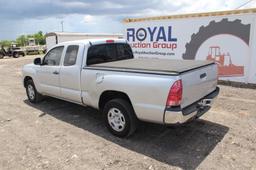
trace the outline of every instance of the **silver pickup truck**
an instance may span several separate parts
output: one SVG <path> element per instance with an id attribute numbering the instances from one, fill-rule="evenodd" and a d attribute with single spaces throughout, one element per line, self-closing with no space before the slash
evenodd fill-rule
<path id="1" fill-rule="evenodd" d="M 90 106 L 103 112 L 104 114 L 106 125 L 112 134 L 121 137 L 130 136 L 135 130 L 139 120 L 167 125 L 176 124 L 181 124 L 199 117 L 209 110 L 215 97 L 220 93 L 217 84 L 217 67 L 215 63 L 208 61 L 176 60 L 148 59 L 142 59 L 134 58 L 132 51 L 126 40 L 85 40 L 61 43 L 52 48 L 43 58 L 36 58 L 33 64 L 28 64 L 23 67 L 23 81 L 29 101 L 33 103 L 39 102 L 43 96 L 49 96 L 65 100 L 85 106 Z"/>

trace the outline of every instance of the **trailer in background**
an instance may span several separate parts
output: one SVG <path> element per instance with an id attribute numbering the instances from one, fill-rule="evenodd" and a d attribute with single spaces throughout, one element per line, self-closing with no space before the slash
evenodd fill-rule
<path id="1" fill-rule="evenodd" d="M 219 80 L 231 81 L 256 84 L 256 38 L 255 34 L 256 14 L 256 9 L 247 9 L 243 10 L 238 10 L 202 13 L 187 14 L 166 16 L 129 19 L 124 20 L 125 31 L 124 35 L 130 44 L 136 57 L 147 57 L 173 59 L 208 60 L 214 61 L 218 64 L 219 76 Z"/>
<path id="2" fill-rule="evenodd" d="M 48 50 L 55 45 L 62 42 L 78 40 L 87 39 L 92 39 L 109 38 L 115 38 L 119 39 L 123 38 L 123 35 L 121 34 L 117 34 L 93 33 L 76 33 L 58 32 L 51 32 L 46 34 L 46 46 L 47 50 Z"/>

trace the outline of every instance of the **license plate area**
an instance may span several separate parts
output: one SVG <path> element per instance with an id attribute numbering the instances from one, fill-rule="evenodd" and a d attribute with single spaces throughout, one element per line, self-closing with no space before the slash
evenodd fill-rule
<path id="1" fill-rule="evenodd" d="M 213 102 L 213 99 L 202 99 L 202 100 L 198 102 L 199 107 L 202 107 L 211 106 Z"/>

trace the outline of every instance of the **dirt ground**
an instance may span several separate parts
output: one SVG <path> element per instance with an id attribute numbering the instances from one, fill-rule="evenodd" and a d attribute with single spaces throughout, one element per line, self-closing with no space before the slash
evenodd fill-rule
<path id="1" fill-rule="evenodd" d="M 256 169 L 256 90 L 235 88 L 226 86 L 220 86 L 221 92 L 213 108 L 200 119 L 192 123 L 178 127 L 167 127 L 145 123 L 141 124 L 136 134 L 128 139 L 120 139 L 111 135 L 104 126 L 102 115 L 93 109 L 84 107 L 56 99 L 50 98 L 37 105 L 33 105 L 28 102 L 25 94 L 25 90 L 22 85 L 21 74 L 21 69 L 24 64 L 32 62 L 35 56 L 28 56 L 17 59 L 9 58 L 0 60 L 0 170 L 11 169 L 15 170 L 20 169 L 62 169 L 66 170 L 77 169 L 85 170 L 122 169 L 217 169 Z"/>

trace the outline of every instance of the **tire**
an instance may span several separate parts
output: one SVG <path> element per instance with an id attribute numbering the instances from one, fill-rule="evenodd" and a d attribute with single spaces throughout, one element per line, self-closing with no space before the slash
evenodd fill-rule
<path id="1" fill-rule="evenodd" d="M 26 83 L 26 87 L 25 85 L 26 89 L 26 92 L 28 99 L 31 103 L 37 103 L 41 101 L 42 99 L 42 95 L 39 93 L 37 91 L 32 79 L 28 80 Z"/>
<path id="2" fill-rule="evenodd" d="M 130 136 L 131 135 L 135 132 L 136 128 L 137 128 L 138 120 L 130 103 L 123 99 L 113 99 L 106 103 L 103 110 L 105 122 L 106 126 L 111 133 L 116 136 L 121 138 Z"/>
<path id="3" fill-rule="evenodd" d="M 0 59 L 3 59 L 4 57 L 4 55 L 0 53 Z"/>
<path id="4" fill-rule="evenodd" d="M 13 53 L 13 58 L 18 58 L 19 57 L 19 53 Z"/>
<path id="5" fill-rule="evenodd" d="M 206 26 L 201 26 L 198 32 L 197 33 L 192 35 L 191 38 L 190 42 L 185 45 L 186 49 L 185 53 L 182 54 L 183 59 L 195 59 L 197 51 L 204 42 L 211 37 L 216 35 L 225 34 L 233 35 L 239 38 L 249 45 L 250 33 L 250 29 L 251 25 L 249 24 L 246 25 L 241 23 L 241 20 L 237 19 L 233 21 L 229 21 L 227 20 L 229 19 L 225 18 L 218 22 L 212 21 Z"/>

